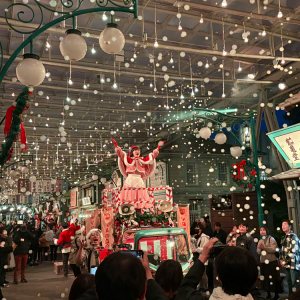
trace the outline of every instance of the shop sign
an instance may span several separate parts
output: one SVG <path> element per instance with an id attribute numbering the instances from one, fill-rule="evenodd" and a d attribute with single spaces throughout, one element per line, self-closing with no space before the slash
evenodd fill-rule
<path id="1" fill-rule="evenodd" d="M 299 139 L 300 133 L 300 123 L 295 125 L 272 132 L 267 134 L 280 153 L 292 169 L 293 168 L 300 168 L 300 137 Z"/>
<path id="2" fill-rule="evenodd" d="M 72 191 L 70 198 L 70 206 L 73 207 L 77 206 L 77 191 L 73 192 Z"/>
<path id="3" fill-rule="evenodd" d="M 91 203 L 90 197 L 86 197 L 82 198 L 82 205 L 90 205 Z"/>

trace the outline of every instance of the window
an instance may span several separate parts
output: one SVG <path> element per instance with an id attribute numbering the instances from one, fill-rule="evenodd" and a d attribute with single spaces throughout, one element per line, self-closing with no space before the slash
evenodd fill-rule
<path id="1" fill-rule="evenodd" d="M 197 185 L 198 183 L 198 178 L 196 162 L 187 162 L 186 165 L 186 179 L 187 177 L 186 184 L 189 185 Z"/>
<path id="2" fill-rule="evenodd" d="M 218 179 L 223 185 L 223 183 L 227 184 L 228 182 L 228 169 L 227 162 L 220 162 L 222 163 L 218 163 Z"/>

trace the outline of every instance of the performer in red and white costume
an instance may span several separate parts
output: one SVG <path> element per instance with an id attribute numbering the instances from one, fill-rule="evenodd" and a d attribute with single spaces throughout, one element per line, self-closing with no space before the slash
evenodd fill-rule
<path id="1" fill-rule="evenodd" d="M 146 158 L 140 157 L 140 148 L 137 146 L 132 146 L 129 153 L 129 156 L 119 147 L 114 139 L 111 139 L 116 147 L 115 150 L 118 156 L 118 165 L 121 173 L 126 179 L 122 189 L 119 196 L 121 203 L 132 203 L 136 209 L 149 208 L 153 205 L 150 203 L 143 204 L 142 202 L 150 201 L 149 195 L 145 189 L 137 190 L 131 189 L 127 190 L 123 188 L 145 188 L 145 180 L 151 176 L 155 170 L 156 166 L 155 158 L 159 155 L 159 150 L 164 143 L 164 141 L 159 142 L 158 147 L 150 154 Z"/>

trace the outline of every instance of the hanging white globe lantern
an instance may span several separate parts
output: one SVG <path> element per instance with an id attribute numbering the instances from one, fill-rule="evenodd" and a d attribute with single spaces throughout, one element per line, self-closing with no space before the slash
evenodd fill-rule
<path id="1" fill-rule="evenodd" d="M 101 33 L 99 39 L 99 44 L 103 51 L 109 54 L 116 54 L 120 52 L 124 47 L 125 43 L 125 38 L 121 30 L 120 30 L 118 25 L 114 23 L 108 23 L 105 28 Z"/>
<path id="2" fill-rule="evenodd" d="M 20 191 L 23 193 L 26 192 L 26 188 L 24 187 L 22 187 Z"/>
<path id="3" fill-rule="evenodd" d="M 23 60 L 18 63 L 16 70 L 16 74 L 19 81 L 23 84 L 27 86 L 32 87 L 40 85 L 43 81 L 45 77 L 46 72 L 45 71 L 44 65 L 39 61 L 40 57 L 35 54 L 27 53 L 23 55 Z"/>
<path id="4" fill-rule="evenodd" d="M 199 133 L 200 135 L 203 139 L 207 139 L 211 136 L 211 132 L 210 128 L 206 127 L 202 127 L 204 128 L 201 128 Z"/>
<path id="5" fill-rule="evenodd" d="M 226 135 L 222 132 L 218 133 L 215 137 L 215 141 L 216 143 L 221 145 L 225 143 L 227 140 L 227 139 Z"/>
<path id="6" fill-rule="evenodd" d="M 11 177 L 13 178 L 17 176 L 18 174 L 17 170 L 15 169 L 11 169 L 10 174 Z"/>
<path id="7" fill-rule="evenodd" d="M 29 180 L 32 182 L 35 182 L 36 181 L 36 177 L 34 176 L 30 176 Z"/>
<path id="8" fill-rule="evenodd" d="M 87 45 L 85 39 L 81 36 L 81 32 L 79 30 L 75 29 L 67 29 L 66 34 L 63 38 L 60 43 L 60 51 L 63 56 L 64 57 L 68 57 L 70 61 L 78 61 L 84 58 L 86 54 L 87 50 Z"/>
<path id="9" fill-rule="evenodd" d="M 29 171 L 27 167 L 23 166 L 22 169 L 22 173 L 26 173 L 25 174 L 29 172 L 27 171 Z"/>
<path id="10" fill-rule="evenodd" d="M 51 181 L 51 184 L 56 184 L 56 179 L 51 179 L 50 183 Z"/>
<path id="11" fill-rule="evenodd" d="M 94 174 L 92 177 L 93 180 L 97 180 L 98 178 L 98 176 Z"/>
<path id="12" fill-rule="evenodd" d="M 233 157 L 240 157 L 242 155 L 242 151 L 241 147 L 237 146 L 234 146 L 230 148 L 230 152 Z"/>
<path id="13" fill-rule="evenodd" d="M 9 185 L 11 185 L 15 182 L 11 179 L 9 179 L 8 182 Z"/>

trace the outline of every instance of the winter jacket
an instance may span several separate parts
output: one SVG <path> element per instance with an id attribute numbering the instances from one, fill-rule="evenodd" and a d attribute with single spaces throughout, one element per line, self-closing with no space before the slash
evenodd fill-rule
<path id="1" fill-rule="evenodd" d="M 222 289 L 222 287 L 218 287 L 214 289 L 212 294 L 209 299 L 210 300 L 253 300 L 253 298 L 251 294 L 250 293 L 246 296 L 243 296 L 239 294 L 233 295 L 229 295 L 225 293 Z"/>
<path id="2" fill-rule="evenodd" d="M 285 268 L 289 268 L 298 270 L 299 272 L 300 254 L 299 243 L 300 243 L 299 239 L 296 234 L 292 231 L 291 231 L 281 239 L 281 245 L 282 245 L 279 259 L 284 261 L 286 263 Z"/>
<path id="3" fill-rule="evenodd" d="M 201 290 L 197 290 L 197 286 L 201 280 L 205 270 L 204 264 L 199 260 L 197 260 L 187 274 L 183 280 L 178 290 L 178 293 L 175 300 L 207 300 L 210 298 L 203 296 Z M 254 287 L 250 292 L 254 300 L 265 300 L 265 298 L 261 296 L 260 291 Z M 232 299 L 241 300 L 249 300 L 246 298 L 211 298 L 214 300 L 216 299 L 221 300 L 234 300 Z M 219 294 L 218 291 L 215 294 L 216 297 Z M 238 296 L 242 297 L 241 295 Z"/>
<path id="4" fill-rule="evenodd" d="M 259 240 L 257 247 L 257 252 L 259 256 L 260 254 L 260 262 L 264 264 L 267 259 L 270 262 L 276 261 L 277 259 L 276 255 L 275 255 L 277 247 L 277 243 L 275 239 L 271 236 L 266 236 L 266 237 Z M 260 244 L 264 244 L 264 249 L 260 249 L 259 246 Z M 262 255 L 263 250 L 264 251 L 266 252 L 266 255 Z"/>
<path id="5" fill-rule="evenodd" d="M 29 252 L 30 248 L 30 244 L 33 238 L 33 234 L 28 231 L 24 232 L 21 232 L 19 229 L 14 235 L 13 241 L 17 246 L 15 250 L 14 251 L 14 255 L 18 255 L 20 254 L 27 255 Z"/>
<path id="6" fill-rule="evenodd" d="M 213 232 L 213 237 L 215 237 L 219 239 L 219 240 L 222 244 L 226 244 L 226 240 L 227 236 L 226 232 L 224 230 L 220 229 L 219 233 L 216 231 Z"/>
<path id="7" fill-rule="evenodd" d="M 250 234 L 246 233 L 247 234 L 241 235 L 236 239 L 236 246 L 249 250 L 258 261 L 258 255 L 256 249 L 256 245 L 253 238 Z"/>
<path id="8" fill-rule="evenodd" d="M 209 242 L 210 238 L 209 236 L 203 233 L 202 233 L 199 238 L 196 245 L 196 251 L 200 254 L 201 254 L 205 245 Z"/>

